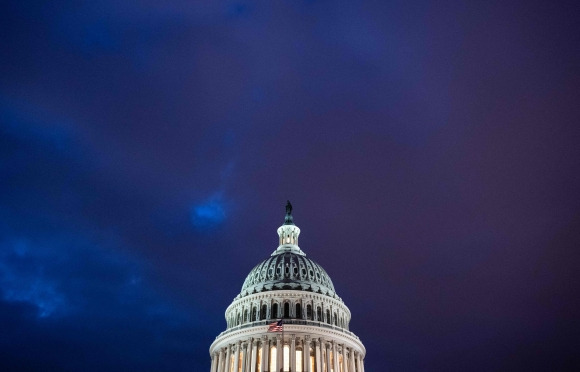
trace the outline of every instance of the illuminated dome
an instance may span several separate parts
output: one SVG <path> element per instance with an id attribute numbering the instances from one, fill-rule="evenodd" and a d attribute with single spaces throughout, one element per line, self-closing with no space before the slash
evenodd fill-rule
<path id="1" fill-rule="evenodd" d="M 267 291 L 287 289 L 288 290 L 298 290 L 307 291 L 324 294 L 333 298 L 337 298 L 333 284 L 330 278 L 323 268 L 311 259 L 306 258 L 304 253 L 290 248 L 282 248 L 275 251 L 270 257 L 254 267 L 245 280 L 240 294 L 237 298 L 245 297 L 250 294 Z"/>
<path id="2" fill-rule="evenodd" d="M 267 258 L 253 268 L 247 276 L 239 293 L 225 311 L 227 329 L 219 334 L 210 346 L 211 372 L 364 372 L 365 347 L 357 336 L 349 330 L 351 312 L 341 298 L 337 296 L 331 279 L 321 266 L 307 257 L 298 245 L 300 230 L 293 222 L 292 205 L 287 202 L 284 224 L 277 229 L 279 240 L 277 249 Z"/>

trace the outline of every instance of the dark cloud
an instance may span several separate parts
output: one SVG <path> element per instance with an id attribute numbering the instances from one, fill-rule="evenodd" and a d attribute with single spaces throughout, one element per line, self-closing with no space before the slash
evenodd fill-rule
<path id="1" fill-rule="evenodd" d="M 13 1 L 0 5 L 0 313 L 0 369 L 56 371 L 209 370 L 208 346 L 225 326 L 223 313 L 253 266 L 274 251 L 286 199 L 292 201 L 304 251 L 324 267 L 353 314 L 352 327 L 368 348 L 368 370 L 577 370 L 579 288 L 577 282 L 580 167 L 578 18 L 574 3 L 508 2 L 412 2 L 280 1 L 142 2 L 138 4 L 100 1 L 90 3 Z"/>

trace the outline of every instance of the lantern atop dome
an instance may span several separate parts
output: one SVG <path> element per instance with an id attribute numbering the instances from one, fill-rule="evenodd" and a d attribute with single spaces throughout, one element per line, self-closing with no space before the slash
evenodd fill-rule
<path id="1" fill-rule="evenodd" d="M 279 236 L 279 246 L 276 250 L 272 255 L 287 252 L 291 252 L 300 254 L 305 255 L 298 246 L 298 238 L 300 233 L 300 229 L 293 223 L 292 208 L 290 201 L 287 201 L 286 208 L 286 213 L 285 217 L 284 224 L 277 229 L 277 232 Z"/>

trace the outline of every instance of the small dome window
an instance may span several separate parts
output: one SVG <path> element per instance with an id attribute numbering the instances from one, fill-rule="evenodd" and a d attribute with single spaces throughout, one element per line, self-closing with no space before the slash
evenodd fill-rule
<path id="1" fill-rule="evenodd" d="M 318 273 L 316 273 L 317 278 L 320 279 L 320 274 Z"/>
<path id="2" fill-rule="evenodd" d="M 293 272 L 294 270 L 294 275 L 297 275 L 298 273 L 298 268 L 296 267 L 294 267 Z"/>
<path id="3" fill-rule="evenodd" d="M 280 268 L 279 266 L 276 270 L 276 274 L 280 274 Z"/>
<path id="4" fill-rule="evenodd" d="M 313 272 L 311 269 L 309 272 L 310 276 L 313 276 Z"/>
<path id="5" fill-rule="evenodd" d="M 303 267 L 302 269 L 302 275 L 305 276 L 306 275 L 306 271 Z"/>
<path id="6" fill-rule="evenodd" d="M 285 274 L 288 274 L 289 272 L 289 267 L 286 267 L 285 270 Z"/>

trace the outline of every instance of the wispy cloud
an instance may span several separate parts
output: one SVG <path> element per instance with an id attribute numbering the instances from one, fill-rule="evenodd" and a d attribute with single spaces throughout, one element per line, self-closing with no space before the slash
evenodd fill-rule
<path id="1" fill-rule="evenodd" d="M 207 199 L 193 206 L 191 213 L 191 219 L 193 226 L 200 230 L 205 230 L 214 228 L 222 224 L 226 218 L 226 204 L 223 199 L 222 193 L 216 193 Z"/>

